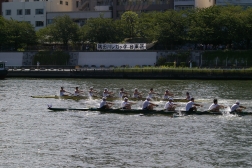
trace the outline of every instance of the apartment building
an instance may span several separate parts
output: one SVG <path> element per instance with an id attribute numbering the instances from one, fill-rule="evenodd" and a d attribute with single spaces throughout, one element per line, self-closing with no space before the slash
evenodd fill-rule
<path id="1" fill-rule="evenodd" d="M 187 9 L 200 8 L 206 8 L 214 5 L 215 4 L 215 0 L 174 0 L 174 10 L 183 10 Z"/>
<path id="2" fill-rule="evenodd" d="M 229 5 L 239 5 L 245 7 L 252 6 L 252 0 L 214 0 L 216 1 L 216 5 L 220 5 L 224 6 Z"/>
<path id="3" fill-rule="evenodd" d="M 3 15 L 2 8 L 2 3 L 5 2 L 11 2 L 13 0 L 0 0 L 0 15 Z"/>
<path id="4" fill-rule="evenodd" d="M 172 0 L 113 0 L 113 18 L 115 19 L 120 18 L 121 15 L 126 11 L 133 11 L 137 13 L 153 11 L 163 11 L 170 10 L 174 8 L 174 1 Z"/>
<path id="5" fill-rule="evenodd" d="M 13 19 L 19 21 L 23 21 L 31 23 L 35 28 L 35 30 L 45 27 L 47 22 L 46 23 L 47 18 L 46 16 L 47 12 L 60 12 L 64 11 L 65 12 L 69 11 L 78 10 L 78 7 L 76 7 L 76 0 L 14 0 L 11 2 L 3 2 L 2 5 L 2 9 L 3 17 L 6 19 Z"/>

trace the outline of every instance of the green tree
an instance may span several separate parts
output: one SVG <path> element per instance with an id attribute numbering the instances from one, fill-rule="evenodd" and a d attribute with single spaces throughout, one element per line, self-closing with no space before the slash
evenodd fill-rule
<path id="1" fill-rule="evenodd" d="M 215 7 L 210 7 L 208 8 L 191 10 L 186 12 L 187 18 L 188 31 L 187 32 L 188 37 L 191 41 L 196 43 L 211 44 L 218 44 L 218 38 L 221 37 L 217 35 L 218 27 L 216 24 L 216 20 L 220 14 L 221 10 L 220 7 L 213 6 Z"/>
<path id="2" fill-rule="evenodd" d="M 0 47 L 3 48 L 1 47 L 5 46 L 6 42 L 8 41 L 8 37 L 7 32 L 8 31 L 7 27 L 7 23 L 5 19 L 1 16 L 0 17 L 0 38 L 1 36 L 0 41 Z"/>
<path id="3" fill-rule="evenodd" d="M 157 30 L 157 23 L 155 19 L 156 19 L 158 12 L 152 12 L 148 13 L 141 13 L 141 15 L 139 17 L 139 35 L 142 37 L 149 39 L 151 41 L 156 41 L 157 39 L 156 40 L 157 35 L 157 31 L 153 31 L 156 30 Z"/>
<path id="4" fill-rule="evenodd" d="M 23 49 L 28 46 L 31 45 L 37 44 L 37 38 L 36 33 L 33 26 L 29 23 L 25 22 L 20 22 L 13 20 L 9 20 L 7 21 L 8 33 L 8 37 L 7 44 L 10 46 L 14 47 L 15 50 L 22 49 Z"/>
<path id="5" fill-rule="evenodd" d="M 163 44 L 166 48 L 171 47 L 169 48 L 174 49 L 174 45 L 178 45 L 184 42 L 185 40 L 186 30 L 185 17 L 183 11 L 176 11 L 170 10 L 172 11 L 161 12 L 156 15 L 155 22 L 155 29 L 152 31 L 156 31 L 156 39 L 159 41 L 157 42 Z"/>
<path id="6" fill-rule="evenodd" d="M 103 18 L 103 16 L 98 17 L 100 18 L 92 18 L 88 20 L 86 25 L 84 25 L 81 29 L 81 33 L 82 41 L 87 41 L 100 43 L 111 42 L 117 42 L 121 40 L 122 38 L 122 36 L 120 35 L 122 31 L 122 27 L 119 21 L 114 21 L 111 19 Z"/>
<path id="7" fill-rule="evenodd" d="M 128 12 L 123 13 L 121 17 L 122 24 L 124 25 L 124 31 L 126 36 L 132 38 L 132 37 L 136 37 L 137 36 L 138 28 L 138 24 L 139 20 L 138 15 L 137 13 L 130 11 L 126 11 Z"/>
<path id="8" fill-rule="evenodd" d="M 69 42 L 75 43 L 79 41 L 79 27 L 69 16 L 65 15 L 66 16 L 62 16 L 56 17 L 51 25 L 49 25 L 50 33 L 53 37 L 54 41 L 60 42 L 68 49 Z"/>
<path id="9" fill-rule="evenodd" d="M 36 33 L 38 40 L 38 41 L 40 44 L 51 43 L 53 42 L 53 35 L 51 31 L 50 26 L 49 26 L 42 28 L 37 31 Z"/>

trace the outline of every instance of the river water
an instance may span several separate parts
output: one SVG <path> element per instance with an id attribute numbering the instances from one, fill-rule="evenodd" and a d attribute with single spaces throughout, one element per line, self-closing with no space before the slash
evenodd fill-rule
<path id="1" fill-rule="evenodd" d="M 101 114 L 97 112 L 50 112 L 47 108 L 48 103 L 54 107 L 71 107 L 75 108 L 90 107 L 95 107 L 99 106 L 99 100 L 79 100 L 81 101 L 31 98 L 32 95 L 58 95 L 60 87 L 64 86 L 66 90 L 73 92 L 76 86 L 85 91 L 92 86 L 101 92 L 105 87 L 117 93 L 122 86 L 131 93 L 136 86 L 145 95 L 152 86 L 158 93 L 163 93 L 165 89 L 169 89 L 178 98 L 185 97 L 185 92 L 189 91 L 194 98 L 204 105 L 201 110 L 208 108 L 213 98 L 218 98 L 220 104 L 231 105 L 237 100 L 247 107 L 247 111 L 252 111 L 251 107 L 252 93 L 251 89 L 252 81 L 219 81 L 212 80 L 208 81 L 194 80 L 146 80 L 96 79 L 42 79 L 10 78 L 0 81 L 0 110 L 1 114 L 0 121 L 0 131 L 1 135 L 0 142 L 0 167 L 6 168 L 15 167 L 75 167 L 110 167 L 216 167 L 252 167 L 252 116 L 239 117 L 230 115 L 218 116 L 189 116 L 178 118 L 171 118 L 167 116 L 145 116 L 135 115 Z M 143 102 L 137 102 L 132 108 L 140 108 Z M 178 103 L 182 106 L 177 109 L 183 110 L 186 103 Z M 157 102 L 162 109 L 165 102 Z M 120 101 L 115 101 L 115 107 L 120 105 Z"/>

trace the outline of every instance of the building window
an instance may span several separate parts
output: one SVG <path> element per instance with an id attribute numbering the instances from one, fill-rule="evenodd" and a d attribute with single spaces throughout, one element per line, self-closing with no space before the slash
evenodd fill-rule
<path id="1" fill-rule="evenodd" d="M 36 9 L 35 12 L 36 15 L 39 15 L 44 14 L 44 10 L 42 9 Z"/>
<path id="2" fill-rule="evenodd" d="M 68 2 L 66 0 L 65 5 L 68 5 Z"/>
<path id="3" fill-rule="evenodd" d="M 25 0 L 25 2 L 29 2 L 29 0 Z"/>
<path id="4" fill-rule="evenodd" d="M 63 1 L 60 1 L 61 6 L 63 3 Z"/>
<path id="5" fill-rule="evenodd" d="M 79 1 L 76 1 L 76 8 L 80 7 L 79 6 Z"/>
<path id="6" fill-rule="evenodd" d="M 11 10 L 6 10 L 6 15 L 11 15 Z"/>
<path id="7" fill-rule="evenodd" d="M 43 27 L 44 26 L 44 22 L 42 21 L 37 21 L 35 23 L 37 28 L 38 27 Z"/>
<path id="8" fill-rule="evenodd" d="M 31 10 L 29 9 L 25 9 L 25 15 L 31 15 Z"/>
<path id="9" fill-rule="evenodd" d="M 48 25 L 53 23 L 53 19 L 47 19 L 47 23 Z"/>
<path id="10" fill-rule="evenodd" d="M 22 15 L 22 9 L 17 9 L 17 15 Z"/>

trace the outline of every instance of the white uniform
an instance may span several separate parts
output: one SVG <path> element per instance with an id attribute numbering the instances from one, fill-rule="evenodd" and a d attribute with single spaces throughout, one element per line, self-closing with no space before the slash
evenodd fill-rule
<path id="1" fill-rule="evenodd" d="M 188 100 L 188 102 L 191 98 L 191 96 L 187 96 L 186 100 Z"/>
<path id="2" fill-rule="evenodd" d="M 111 96 L 107 93 L 104 93 L 103 91 L 103 97 L 106 97 Z"/>
<path id="3" fill-rule="evenodd" d="M 235 104 L 234 103 L 231 107 L 231 111 L 234 111 L 238 109 L 239 107 L 239 105 Z"/>
<path id="4" fill-rule="evenodd" d="M 169 99 L 169 95 L 164 95 L 163 99 Z"/>
<path id="5" fill-rule="evenodd" d="M 79 96 L 79 92 L 77 91 L 75 91 L 74 96 Z"/>
<path id="6" fill-rule="evenodd" d="M 174 103 L 173 105 L 173 102 L 169 102 L 169 101 L 165 104 L 164 109 L 168 109 L 169 107 L 173 107 Z"/>
<path id="7" fill-rule="evenodd" d="M 134 93 L 133 96 L 134 98 L 138 98 L 140 96 L 138 94 Z"/>
<path id="8" fill-rule="evenodd" d="M 130 103 L 123 101 L 121 104 L 121 106 L 122 108 L 126 106 L 126 105 Z"/>
<path id="9" fill-rule="evenodd" d="M 120 91 L 119 93 L 119 97 L 122 98 L 123 98 L 124 94 L 123 91 Z"/>
<path id="10" fill-rule="evenodd" d="M 211 105 L 208 110 L 212 110 L 219 106 L 218 104 L 213 104 L 215 103 L 211 104 Z"/>
<path id="11" fill-rule="evenodd" d="M 143 104 L 142 109 L 146 109 L 149 105 L 150 102 L 147 100 L 145 100 Z"/>
<path id="12" fill-rule="evenodd" d="M 186 111 L 189 111 L 190 107 L 191 109 L 192 107 L 195 103 L 191 101 L 189 101 L 186 106 Z"/>
<path id="13" fill-rule="evenodd" d="M 65 91 L 60 91 L 60 96 L 65 96 L 65 93 L 64 95 Z"/>
<path id="14" fill-rule="evenodd" d="M 93 92 L 91 91 L 89 91 L 89 96 L 92 97 L 93 97 Z"/>
<path id="15" fill-rule="evenodd" d="M 102 100 L 100 104 L 100 108 L 101 108 L 105 105 L 107 105 L 107 102 L 104 100 Z"/>

